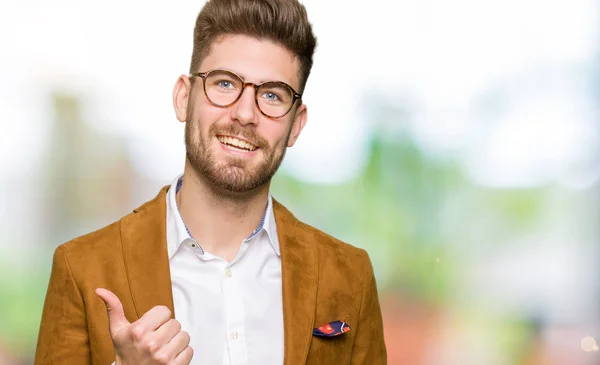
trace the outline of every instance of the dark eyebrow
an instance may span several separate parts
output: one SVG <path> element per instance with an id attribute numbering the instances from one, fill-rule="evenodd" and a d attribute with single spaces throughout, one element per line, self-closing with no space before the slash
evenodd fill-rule
<path id="1" fill-rule="evenodd" d="M 247 81 L 247 77 L 239 71 L 227 68 L 220 68 L 220 69 L 229 71 L 234 73 L 238 75 L 245 81 Z M 281 80 L 276 80 L 270 79 L 272 80 L 260 80 L 255 84 L 261 84 L 267 82 L 280 82 L 291 86 L 291 83 Z"/>

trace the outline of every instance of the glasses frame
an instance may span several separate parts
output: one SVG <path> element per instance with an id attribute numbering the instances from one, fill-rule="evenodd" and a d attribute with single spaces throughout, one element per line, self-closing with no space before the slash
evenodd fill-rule
<path id="1" fill-rule="evenodd" d="M 240 76 L 236 73 L 230 70 L 224 69 L 215 69 L 205 72 L 190 73 L 190 77 L 200 77 L 203 81 L 203 90 L 208 101 L 213 105 L 217 107 L 226 108 L 236 103 L 241 97 L 247 86 L 253 86 L 255 93 L 255 104 L 260 113 L 265 116 L 272 119 L 279 119 L 284 117 L 290 112 L 297 100 L 301 100 L 302 95 L 297 92 L 288 84 L 280 81 L 268 81 L 258 84 L 247 82 Z M 242 82 L 242 88 L 235 100 L 226 105 L 220 105 L 213 102 L 208 95 L 206 88 L 206 78 L 212 73 L 217 71 L 230 73 L 237 77 Z M 258 99 L 258 90 L 263 84 L 272 83 L 282 85 L 287 88 L 292 92 L 293 98 L 289 108 L 285 113 L 279 116 L 271 116 L 265 113 L 260 107 Z"/>

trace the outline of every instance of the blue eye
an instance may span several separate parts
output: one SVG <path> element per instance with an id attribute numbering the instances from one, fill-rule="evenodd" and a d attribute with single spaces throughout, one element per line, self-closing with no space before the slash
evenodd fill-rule
<path id="1" fill-rule="evenodd" d="M 267 93 L 263 94 L 267 100 L 272 101 L 278 101 L 282 99 L 276 94 L 272 92 L 265 92 Z"/>
<path id="2" fill-rule="evenodd" d="M 232 87 L 232 83 L 230 81 L 222 80 L 224 81 L 219 81 L 218 84 L 219 86 L 224 88 L 228 88 Z"/>

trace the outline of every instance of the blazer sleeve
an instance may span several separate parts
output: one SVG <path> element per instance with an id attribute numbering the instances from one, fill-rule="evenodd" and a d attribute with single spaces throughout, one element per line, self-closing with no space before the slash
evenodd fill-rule
<path id="1" fill-rule="evenodd" d="M 387 355 L 384 338 L 383 323 L 374 274 L 371 262 L 367 254 L 364 250 L 364 262 L 362 296 L 358 319 L 355 325 L 356 329 L 351 359 L 351 365 L 361 365 L 365 364 L 378 365 L 383 365 L 387 364 Z"/>
<path id="2" fill-rule="evenodd" d="M 44 305 L 34 364 L 39 365 L 68 365 L 73 364 L 90 365 L 91 361 L 85 308 L 83 298 L 75 281 L 68 262 L 67 251 L 64 246 L 59 246 L 54 253 L 51 275 Z"/>

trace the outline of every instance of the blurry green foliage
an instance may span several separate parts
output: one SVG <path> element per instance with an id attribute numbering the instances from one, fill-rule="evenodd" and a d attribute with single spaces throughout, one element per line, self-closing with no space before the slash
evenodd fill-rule
<path id="1" fill-rule="evenodd" d="M 46 265 L 33 265 L 27 268 L 28 272 L 22 273 L 22 268 L 16 268 L 9 262 L 0 262 L 0 314 L 0 342 L 6 350 L 15 355 L 21 355 L 26 354 L 27 357 L 33 358 L 45 295 L 49 277 L 49 270 L 50 262 Z M 14 274 L 20 272 L 19 276 Z M 47 257 L 52 255 L 43 255 Z"/>

